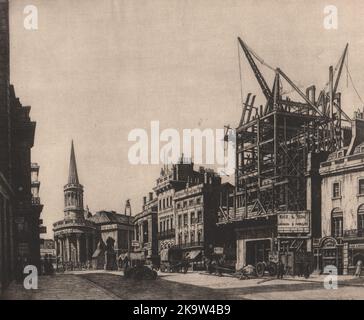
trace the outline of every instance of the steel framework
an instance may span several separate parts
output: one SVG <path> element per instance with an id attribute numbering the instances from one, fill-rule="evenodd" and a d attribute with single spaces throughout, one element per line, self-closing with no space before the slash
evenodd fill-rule
<path id="1" fill-rule="evenodd" d="M 242 108 L 241 118 L 237 129 L 235 191 L 234 196 L 235 200 L 234 211 L 236 217 L 246 218 L 274 214 L 278 211 L 298 211 L 306 209 L 306 183 L 307 161 L 309 153 L 332 152 L 342 148 L 346 143 L 348 129 L 342 126 L 343 121 L 351 121 L 341 108 L 341 94 L 337 91 L 338 85 L 348 46 L 346 46 L 336 68 L 330 67 L 329 74 L 328 88 L 322 90 L 316 100 L 316 86 L 309 87 L 304 94 L 285 73 L 279 68 L 274 69 L 275 75 L 272 89 L 269 88 L 254 60 L 264 63 L 240 38 L 237 39 L 252 69 L 266 99 L 265 105 L 255 106 L 255 96 L 248 94 Z M 294 101 L 287 97 L 283 97 L 281 86 L 282 80 L 287 82 L 302 98 L 303 102 Z"/>

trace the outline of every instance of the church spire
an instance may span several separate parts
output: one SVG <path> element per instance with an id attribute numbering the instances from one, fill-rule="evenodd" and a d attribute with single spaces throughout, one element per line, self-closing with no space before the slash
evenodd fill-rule
<path id="1" fill-rule="evenodd" d="M 69 170 L 68 183 L 64 187 L 64 192 L 65 206 L 64 211 L 66 219 L 80 219 L 80 220 L 84 219 L 83 194 L 83 186 L 79 182 L 77 170 L 76 160 L 73 141 L 72 140 L 71 149 L 70 161 Z"/>
<path id="2" fill-rule="evenodd" d="M 78 174 L 77 171 L 76 159 L 74 149 L 74 144 L 72 139 L 71 148 L 70 163 L 69 167 L 69 171 L 68 184 L 79 184 Z"/>

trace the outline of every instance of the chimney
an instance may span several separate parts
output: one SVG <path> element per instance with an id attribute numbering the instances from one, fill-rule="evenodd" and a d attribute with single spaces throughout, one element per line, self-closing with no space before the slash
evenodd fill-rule
<path id="1" fill-rule="evenodd" d="M 149 201 L 152 201 L 153 199 L 153 192 L 149 192 Z"/>
<path id="2" fill-rule="evenodd" d="M 145 205 L 147 201 L 147 197 L 145 195 L 143 198 L 143 204 Z"/>

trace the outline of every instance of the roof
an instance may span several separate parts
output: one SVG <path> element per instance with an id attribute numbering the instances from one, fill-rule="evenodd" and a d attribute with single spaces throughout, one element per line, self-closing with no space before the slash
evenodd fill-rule
<path id="1" fill-rule="evenodd" d="M 109 223 L 116 224 L 132 224 L 133 218 L 132 216 L 128 216 L 124 214 L 120 214 L 113 211 L 100 211 L 91 217 L 87 219 L 97 224 L 111 224 Z"/>

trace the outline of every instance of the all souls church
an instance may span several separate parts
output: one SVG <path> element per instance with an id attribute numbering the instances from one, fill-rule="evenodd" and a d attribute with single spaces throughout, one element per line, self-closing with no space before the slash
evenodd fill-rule
<path id="1" fill-rule="evenodd" d="M 123 214 L 112 211 L 99 211 L 93 215 L 88 208 L 84 209 L 84 200 L 83 202 L 84 189 L 83 185 L 79 182 L 74 145 L 72 140 L 70 159 L 68 180 L 64 188 L 64 219 L 53 224 L 54 237 L 56 248 L 57 263 L 70 265 L 75 268 L 88 267 L 92 267 L 96 269 L 104 268 L 105 260 L 105 250 L 107 246 L 112 247 L 115 251 L 117 257 L 129 251 L 133 237 L 133 219 L 129 202 L 128 201 Z"/>

